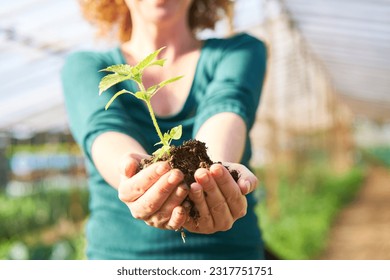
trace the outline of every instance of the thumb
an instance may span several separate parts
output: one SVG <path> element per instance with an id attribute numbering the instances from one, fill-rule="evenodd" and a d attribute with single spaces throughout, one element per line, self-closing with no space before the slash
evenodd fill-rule
<path id="1" fill-rule="evenodd" d="M 123 156 L 120 161 L 119 169 L 119 173 L 120 173 L 122 179 L 129 178 L 130 178 L 138 172 L 140 162 L 142 158 L 148 157 L 148 155 L 144 155 L 131 153 L 128 153 Z"/>

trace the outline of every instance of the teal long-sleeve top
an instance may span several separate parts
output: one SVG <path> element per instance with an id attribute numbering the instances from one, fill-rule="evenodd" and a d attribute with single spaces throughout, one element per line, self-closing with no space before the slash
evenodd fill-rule
<path id="1" fill-rule="evenodd" d="M 187 241 L 184 245 L 178 232 L 158 229 L 148 226 L 142 221 L 133 218 L 126 205 L 118 199 L 117 190 L 108 185 L 97 170 L 91 158 L 91 145 L 98 135 L 108 131 L 121 132 L 134 138 L 151 154 L 156 148 L 153 144 L 159 142 L 147 110 L 142 101 L 130 95 L 123 95 L 116 99 L 107 111 L 103 108 L 114 93 L 124 88 L 135 91 L 135 84 L 129 81 L 122 82 L 98 97 L 98 84 L 105 74 L 98 71 L 111 65 L 127 63 L 120 49 L 117 47 L 103 52 L 81 51 L 69 55 L 62 70 L 63 91 L 71 132 L 85 154 L 90 194 L 90 216 L 86 227 L 87 245 L 87 257 L 91 259 L 263 259 L 263 245 L 259 228 L 259 222 L 254 212 L 255 200 L 252 194 L 247 195 L 248 204 L 247 215 L 237 221 L 229 231 L 207 235 L 203 234 L 187 233 Z M 180 123 L 183 127 L 182 139 L 171 144 L 179 145 L 185 140 L 194 138 L 202 124 L 211 117 L 222 112 L 232 112 L 242 117 L 247 127 L 246 143 L 242 163 L 248 166 L 251 155 L 251 146 L 249 134 L 254 122 L 266 68 L 266 47 L 261 41 L 247 34 L 243 33 L 227 38 L 214 38 L 205 40 L 202 49 L 189 95 L 183 107 L 177 114 L 166 117 L 157 117 L 161 130 L 166 131 Z"/>

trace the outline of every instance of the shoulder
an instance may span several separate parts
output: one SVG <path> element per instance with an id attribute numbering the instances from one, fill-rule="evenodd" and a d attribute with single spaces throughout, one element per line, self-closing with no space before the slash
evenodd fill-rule
<path id="1" fill-rule="evenodd" d="M 228 52 L 232 52 L 236 50 L 245 51 L 252 51 L 261 53 L 266 54 L 267 50 L 265 43 L 261 40 L 247 33 L 239 33 L 226 38 L 213 38 L 208 40 L 208 45 L 212 47 L 216 52 L 221 52 L 225 53 Z"/>
<path id="2" fill-rule="evenodd" d="M 93 51 L 76 51 L 67 55 L 66 59 L 65 60 L 65 65 L 71 64 L 69 65 L 83 63 L 87 62 L 88 63 L 99 63 L 102 57 L 102 53 Z"/>
<path id="3" fill-rule="evenodd" d="M 225 38 L 216 38 L 208 39 L 205 44 L 205 56 L 208 59 L 204 59 L 205 63 L 205 70 L 214 71 L 215 67 L 222 65 L 226 67 L 225 63 L 232 65 L 246 65 L 245 68 L 249 65 L 253 66 L 254 64 L 265 65 L 267 60 L 267 49 L 265 43 L 259 39 L 246 33 L 241 33 Z"/>
<path id="4" fill-rule="evenodd" d="M 71 72 L 75 72 L 73 71 L 79 72 L 84 69 L 90 69 L 99 70 L 106 67 L 108 65 L 114 64 L 114 58 L 117 51 L 118 48 L 112 49 L 105 51 L 89 51 L 85 50 L 72 52 L 66 56 L 62 70 L 62 73 Z"/>
<path id="5" fill-rule="evenodd" d="M 259 39 L 246 33 L 239 33 L 227 38 L 215 38 L 209 39 L 205 42 L 202 62 L 204 73 L 209 77 L 215 76 L 215 71 L 219 69 L 220 73 L 229 74 L 233 68 L 236 74 L 241 71 L 245 76 L 248 72 L 264 72 L 267 64 L 267 51 L 265 43 Z"/>

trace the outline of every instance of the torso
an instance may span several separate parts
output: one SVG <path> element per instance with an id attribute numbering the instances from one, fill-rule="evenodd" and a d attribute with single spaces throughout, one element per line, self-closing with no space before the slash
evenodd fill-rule
<path id="1" fill-rule="evenodd" d="M 191 234 L 187 237 L 189 241 L 184 251 L 179 232 L 159 230 L 146 226 L 143 221 L 132 218 L 126 205 L 118 200 L 118 192 L 107 184 L 98 171 L 92 161 L 92 157 L 86 156 L 89 179 L 90 201 L 89 205 L 91 213 L 87 228 L 89 258 L 111 259 L 213 259 L 240 258 L 244 259 L 261 258 L 262 244 L 254 209 L 255 200 L 252 193 L 248 195 L 248 214 L 236 222 L 231 231 L 217 233 L 211 239 L 207 235 Z M 139 107 L 125 107 L 142 103 L 131 96 L 124 96 L 117 99 L 114 104 L 122 103 L 126 110 L 103 110 L 105 102 L 97 96 L 97 85 L 94 79 L 87 83 L 94 82 L 81 87 L 79 83 L 84 83 L 89 76 L 95 74 L 97 78 L 102 76 L 97 71 L 113 64 L 125 63 L 122 52 L 119 56 L 116 48 L 109 52 L 98 53 L 94 52 L 82 52 L 68 61 L 67 65 L 63 70 L 63 79 L 66 84 L 64 91 L 67 107 L 69 111 L 72 131 L 80 146 L 90 151 L 89 142 L 100 133 L 107 131 L 119 131 L 135 137 L 150 153 L 156 149 L 154 145 L 158 140 L 146 109 Z M 166 131 L 182 121 L 183 127 L 183 140 L 191 139 L 193 132 L 196 128 L 196 119 L 190 109 L 203 109 L 199 106 L 207 93 L 206 88 L 209 81 L 215 78 L 216 71 L 214 66 L 222 59 L 228 57 L 229 53 L 221 57 L 221 48 L 228 48 L 223 40 L 209 40 L 206 47 L 202 49 L 202 55 L 196 79 L 196 89 L 193 100 L 194 106 L 185 111 L 180 117 L 166 120 L 159 120 L 162 131 Z M 165 66 L 157 69 L 164 69 L 165 76 L 160 78 L 157 72 L 150 73 L 157 82 L 170 77 L 183 74 L 191 78 L 187 83 L 179 84 L 181 81 L 174 84 L 170 97 L 178 95 L 182 97 L 182 103 L 186 102 L 189 89 L 200 55 L 199 47 L 197 56 L 183 58 L 182 62 L 184 73 L 178 71 L 176 67 Z M 160 115 L 165 107 L 170 115 L 181 109 L 177 104 L 174 111 L 167 101 L 162 98 L 158 105 L 162 104 L 158 111 Z M 248 144 L 242 163 L 248 164 L 251 151 Z M 73 105 L 83 99 L 83 107 Z M 109 93 L 105 93 L 100 97 L 110 99 Z M 247 43 L 248 39 L 241 37 L 236 39 Z M 257 60 L 260 56 L 255 56 L 253 65 L 258 65 Z M 237 42 L 233 41 L 233 46 L 237 49 Z M 153 100 L 156 104 L 159 93 Z M 123 85 L 119 85 L 116 89 L 121 90 Z M 169 87 L 166 92 L 161 94 L 169 94 Z M 102 226 L 106 228 L 111 230 L 102 230 Z M 243 76 L 243 84 L 247 81 Z M 244 94 L 242 98 L 250 98 Z M 241 61 L 238 56 L 237 64 Z M 233 51 L 229 47 L 227 52 Z M 252 87 L 253 83 L 246 83 Z"/>

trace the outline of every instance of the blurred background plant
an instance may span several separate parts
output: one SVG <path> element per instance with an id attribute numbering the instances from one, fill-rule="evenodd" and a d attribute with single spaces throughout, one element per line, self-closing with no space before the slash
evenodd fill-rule
<path id="1" fill-rule="evenodd" d="M 202 38 L 213 36 L 223 36 L 232 30 L 248 32 L 266 42 L 268 50 L 268 70 L 257 118 L 251 136 L 254 149 L 252 164 L 262 182 L 256 194 L 260 202 L 257 211 L 270 258 L 295 259 L 342 258 L 390 258 L 390 227 L 388 223 L 390 191 L 390 72 L 390 5 L 385 1 L 368 1 L 236 0 L 233 25 L 222 19 L 215 32 L 207 30 L 198 35 Z M 65 57 L 71 52 L 82 49 L 106 49 L 114 44 L 97 39 L 93 30 L 81 17 L 76 1 L 21 0 L 17 1 L 0 0 L 0 99 L 2 106 L 0 113 L 0 259 L 85 259 L 84 223 L 88 216 L 88 192 L 82 154 L 70 135 L 63 103 L 59 73 Z M 340 216 L 343 210 L 365 200 L 369 190 L 374 207 L 357 206 L 359 218 L 353 221 L 353 231 L 340 237 L 333 230 L 345 221 Z M 329 254 L 334 249 L 348 251 L 338 243 L 332 247 L 334 240 L 355 248 L 352 254 Z M 364 228 L 364 237 L 360 235 L 359 225 Z M 374 253 L 359 253 L 370 250 Z"/>
<path id="2" fill-rule="evenodd" d="M 43 143 L 27 144 L 23 141 L 9 145 L 5 149 L 5 153 L 8 164 L 7 183 L 0 191 L 0 259 L 84 259 L 84 250 L 83 225 L 88 213 L 88 191 L 86 187 L 85 174 L 82 156 L 75 144 L 62 141 L 58 143 Z"/>

